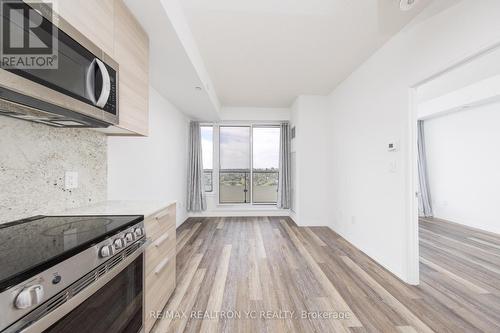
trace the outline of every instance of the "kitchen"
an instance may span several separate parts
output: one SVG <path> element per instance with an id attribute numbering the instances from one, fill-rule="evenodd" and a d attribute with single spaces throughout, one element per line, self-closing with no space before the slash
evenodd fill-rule
<path id="1" fill-rule="evenodd" d="M 19 47 L 23 37 L 23 17 L 33 25 L 32 33 L 52 49 L 45 54 L 32 47 L 28 54 L 37 55 L 38 62 L 31 66 L 17 49 L 7 58 L 8 50 L 3 48 L 0 90 L 2 115 L 0 122 L 1 178 L 2 195 L 0 200 L 1 298 L 0 332 L 64 332 L 68 331 L 117 332 L 150 331 L 155 321 L 148 313 L 161 310 L 175 287 L 176 224 L 186 220 L 186 213 L 182 206 L 184 187 L 182 183 L 166 188 L 155 194 L 153 188 L 145 189 L 142 196 L 140 188 L 116 192 L 117 185 L 108 185 L 123 167 L 121 159 L 133 160 L 139 156 L 119 152 L 117 145 L 131 146 L 125 141 L 133 140 L 168 151 L 172 147 L 181 152 L 178 161 L 167 161 L 181 174 L 186 172 L 182 156 L 187 154 L 187 142 L 182 143 L 190 120 L 150 87 L 149 68 L 150 41 L 147 34 L 122 0 L 100 1 L 60 1 L 32 2 L 2 1 L 3 18 L 9 17 L 11 40 L 2 42 Z M 157 138 L 165 132 L 174 143 L 162 142 Z M 16 58 L 15 68 L 5 60 Z M 39 59 L 56 60 L 55 65 Z M 127 180 L 118 175 L 120 184 Z M 181 201 L 178 213 L 176 200 Z M 157 120 L 161 111 L 163 119 Z M 154 146 L 154 139 L 161 144 Z M 170 182 L 161 186 L 174 185 Z"/>
<path id="2" fill-rule="evenodd" d="M 418 220 L 417 156 L 422 156 L 416 135 L 415 102 L 422 86 L 436 79 L 438 90 L 466 90 L 473 77 L 497 102 L 500 44 L 500 2 L 496 0 L 290 0 L 0 0 L 0 299 L 0 333 L 78 332 L 149 333 L 187 332 L 500 332 L 500 237 L 492 230 L 475 229 L 476 216 L 466 226 L 438 216 Z M 470 144 L 471 151 L 493 156 L 496 150 Z M 457 141 L 457 164 L 463 165 L 462 143 Z M 462 74 L 461 68 L 474 65 L 479 69 L 472 74 Z M 439 80 L 444 74 L 456 72 L 451 80 Z M 495 202 L 496 194 L 490 194 L 487 202 Z M 464 121 L 461 133 L 472 126 Z M 491 133 L 495 133 L 495 122 L 490 122 Z"/>

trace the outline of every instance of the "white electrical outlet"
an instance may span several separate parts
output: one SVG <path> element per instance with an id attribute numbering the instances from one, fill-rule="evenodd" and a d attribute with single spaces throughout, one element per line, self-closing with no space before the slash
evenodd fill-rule
<path id="1" fill-rule="evenodd" d="M 66 190 L 78 188 L 78 172 L 72 171 L 66 171 L 65 174 L 65 188 Z"/>

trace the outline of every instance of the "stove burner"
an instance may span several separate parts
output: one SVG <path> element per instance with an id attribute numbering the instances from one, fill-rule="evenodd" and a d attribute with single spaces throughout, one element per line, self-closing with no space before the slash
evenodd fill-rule
<path id="1" fill-rule="evenodd" d="M 0 225 L 0 293 L 13 286 L 61 262 L 130 227 L 142 221 L 144 216 L 136 215 L 82 215 L 78 216 L 37 216 Z"/>
<path id="2" fill-rule="evenodd" d="M 101 229 L 105 231 L 107 225 L 111 224 L 113 220 L 109 218 L 98 217 L 84 218 L 84 220 L 80 216 L 77 220 L 68 222 L 63 224 L 59 224 L 53 227 L 50 227 L 43 231 L 42 235 L 46 236 L 50 236 L 69 235 L 86 233 Z"/>

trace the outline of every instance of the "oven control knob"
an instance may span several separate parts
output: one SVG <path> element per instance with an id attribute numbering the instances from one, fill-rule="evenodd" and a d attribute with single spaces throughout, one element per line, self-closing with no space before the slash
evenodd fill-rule
<path id="1" fill-rule="evenodd" d="M 137 238 L 142 237 L 144 235 L 144 231 L 143 228 L 139 227 L 137 228 L 135 228 L 134 233 Z"/>
<path id="2" fill-rule="evenodd" d="M 125 247 L 126 243 L 125 239 L 121 238 L 118 238 L 114 240 L 113 244 L 115 249 L 123 249 L 121 248 Z"/>
<path id="3" fill-rule="evenodd" d="M 136 236 L 134 232 L 128 232 L 127 234 L 126 232 L 125 238 L 127 243 L 130 243 L 135 241 L 136 240 Z"/>
<path id="4" fill-rule="evenodd" d="M 23 289 L 17 296 L 15 300 L 15 307 L 19 309 L 26 309 L 33 306 L 40 304 L 43 300 L 44 294 L 44 290 L 42 285 L 33 285 Z"/>
<path id="5" fill-rule="evenodd" d="M 99 254 L 101 258 L 104 258 L 112 256 L 114 253 L 114 249 L 112 245 L 106 245 L 100 248 L 102 249 L 99 250 Z"/>

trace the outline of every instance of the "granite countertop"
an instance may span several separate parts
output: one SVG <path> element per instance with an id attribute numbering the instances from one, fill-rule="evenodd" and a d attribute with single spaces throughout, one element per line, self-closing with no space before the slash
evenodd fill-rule
<path id="1" fill-rule="evenodd" d="M 149 216 L 168 206 L 174 202 L 160 201 L 119 201 L 105 201 L 82 207 L 70 209 L 61 213 L 61 215 L 140 215 Z"/>

